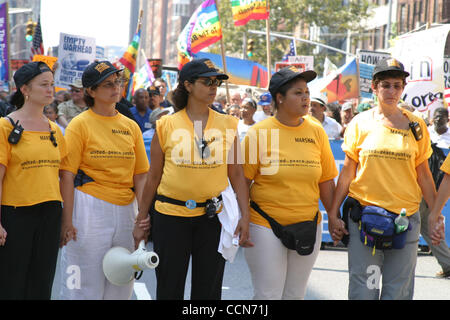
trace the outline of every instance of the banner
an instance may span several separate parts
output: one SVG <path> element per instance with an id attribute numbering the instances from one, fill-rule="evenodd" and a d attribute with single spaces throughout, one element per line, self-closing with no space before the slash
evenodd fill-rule
<path id="1" fill-rule="evenodd" d="M 9 91 L 9 59 L 8 36 L 8 23 L 9 19 L 8 18 L 7 5 L 6 0 L 0 0 L 0 90 L 5 91 Z"/>
<path id="2" fill-rule="evenodd" d="M 405 68 L 410 74 L 407 80 L 407 84 L 403 93 L 402 99 L 422 112 L 427 112 L 432 116 L 435 108 L 443 106 L 443 102 L 445 86 L 445 69 L 444 57 L 446 45 L 449 41 L 450 24 L 445 24 L 440 26 L 431 28 L 426 30 L 407 34 L 398 38 L 393 42 L 393 46 L 390 51 L 393 57 L 397 59 L 404 64 Z"/>
<path id="3" fill-rule="evenodd" d="M 230 78 L 228 82 L 233 84 L 240 85 L 255 86 L 261 88 L 267 88 L 268 84 L 267 79 L 267 68 L 257 63 L 248 60 L 238 59 L 239 58 L 226 57 L 227 72 Z M 195 58 L 207 58 L 211 60 L 217 68 L 223 69 L 222 59 L 221 55 L 203 52 L 200 52 L 194 55 Z"/>
<path id="4" fill-rule="evenodd" d="M 267 0 L 231 0 L 232 13 L 235 26 L 242 26 L 246 24 L 251 20 L 264 20 L 268 19 L 269 15 L 269 11 L 267 9 Z"/>
<path id="5" fill-rule="evenodd" d="M 359 62 L 360 80 L 360 96 L 363 98 L 373 99 L 373 92 L 371 86 L 372 82 L 372 78 L 374 67 L 375 66 L 368 64 Z"/>
<path id="6" fill-rule="evenodd" d="M 340 101 L 340 102 L 351 99 L 359 98 L 360 93 L 359 90 L 359 77 L 358 66 L 356 58 L 353 58 L 352 60 L 340 68 L 335 72 L 331 73 L 328 77 L 313 80 L 309 85 L 310 91 L 316 94 L 321 91 L 326 94 L 329 103 Z"/>
<path id="7" fill-rule="evenodd" d="M 58 87 L 69 89 L 69 85 L 73 83 L 77 79 L 81 79 L 83 72 L 87 66 L 95 60 L 96 56 L 96 42 L 95 38 L 89 38 L 89 37 L 60 33 L 60 40 L 58 56 L 59 65 L 55 75 L 55 86 Z"/>
<path id="8" fill-rule="evenodd" d="M 180 34 L 177 42 L 177 46 L 179 53 L 178 61 L 179 65 L 180 70 L 184 64 L 187 63 L 192 55 L 218 41 L 222 38 L 222 32 L 215 0 L 205 0 L 196 10 L 193 14 L 183 30 Z"/>

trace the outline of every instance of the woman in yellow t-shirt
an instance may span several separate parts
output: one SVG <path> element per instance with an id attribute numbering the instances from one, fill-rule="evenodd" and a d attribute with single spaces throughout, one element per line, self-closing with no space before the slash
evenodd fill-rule
<path id="1" fill-rule="evenodd" d="M 88 66 L 83 73 L 82 80 L 85 92 L 85 100 L 89 108 L 71 121 L 66 129 L 65 136 L 68 148 L 68 155 L 62 162 L 62 189 L 64 201 L 63 218 L 61 237 L 62 252 L 61 257 L 62 282 L 61 299 L 90 299 L 95 300 L 108 299 L 131 299 L 133 283 L 121 287 L 113 285 L 105 278 L 102 267 L 103 257 L 110 248 L 118 246 L 134 251 L 135 246 L 132 235 L 137 208 L 137 201 L 141 196 L 146 174 L 149 168 L 141 131 L 137 123 L 117 112 L 115 106 L 120 99 L 121 86 L 120 71 L 107 61 L 98 61 Z"/>
<path id="2" fill-rule="evenodd" d="M 349 256 L 349 299 L 413 299 L 414 276 L 420 227 L 419 205 L 423 196 L 429 207 L 433 207 L 436 190 L 427 160 L 432 152 L 428 131 L 424 121 L 410 112 L 402 109 L 397 106 L 409 75 L 399 61 L 392 58 L 380 60 L 373 72 L 372 89 L 378 100 L 377 106 L 356 116 L 347 127 L 342 148 L 346 154 L 345 162 L 338 181 L 332 209 L 328 216 L 329 232 L 336 244 L 345 234 L 349 234 L 348 252 Z M 389 240 L 382 245 L 373 246 L 370 242 L 370 237 L 364 235 L 365 229 L 360 230 L 361 220 L 355 213 L 362 210 L 352 210 L 348 222 L 348 231 L 339 216 L 339 208 L 348 193 L 349 197 L 343 207 L 350 205 L 355 208 L 370 206 L 382 208 L 393 214 L 393 220 L 404 208 L 409 221 L 409 230 L 403 236 L 405 240 L 404 245 L 390 245 Z M 382 275 L 382 287 L 379 282 Z M 382 232 L 375 228 L 373 231 Z"/>
<path id="3" fill-rule="evenodd" d="M 432 240 L 432 245 L 438 246 L 445 238 L 445 229 L 444 218 L 441 214 L 441 212 L 448 199 L 450 196 L 450 158 L 448 155 L 445 160 L 440 169 L 441 171 L 446 172 L 439 187 L 436 197 L 434 207 L 430 210 L 429 219 L 429 233 Z"/>
<path id="4" fill-rule="evenodd" d="M 321 241 L 321 215 L 319 211 L 319 197 L 322 201 L 326 209 L 330 208 L 335 186 L 334 179 L 338 173 L 327 135 L 321 124 L 308 114 L 310 106 L 310 96 L 307 83 L 316 77 L 316 73 L 312 71 L 299 72 L 295 67 L 289 67 L 280 70 L 271 77 L 269 88 L 276 111 L 275 116 L 263 120 L 249 129 L 243 143 L 244 171 L 250 189 L 251 209 L 250 233 L 255 247 L 245 249 L 245 256 L 251 273 L 254 290 L 254 299 L 273 300 L 286 299 L 297 300 L 304 299 L 308 279 L 319 252 Z M 277 228 L 268 221 L 264 214 L 275 220 L 279 224 L 285 226 L 310 221 L 309 252 L 303 252 L 297 247 L 284 246 L 283 242 L 276 236 Z M 301 242 L 301 246 L 305 247 L 305 243 Z"/>
<path id="5" fill-rule="evenodd" d="M 157 285 L 156 299 L 183 299 L 186 275 L 190 259 L 192 255 L 192 276 L 191 299 L 220 299 L 225 260 L 218 250 L 221 239 L 221 224 L 218 215 L 222 193 L 229 185 L 228 178 L 237 196 L 237 200 L 242 216 L 236 223 L 234 235 L 240 235 L 240 245 L 251 245 L 248 241 L 248 191 L 246 187 L 241 165 L 230 156 L 237 154 L 239 143 L 237 132 L 237 119 L 230 116 L 217 113 L 209 107 L 214 101 L 217 89 L 228 76 L 218 71 L 209 59 L 198 59 L 187 63 L 180 72 L 179 83 L 173 98 L 176 107 L 179 111 L 172 115 L 163 117 L 156 122 L 156 132 L 151 145 L 151 168 L 149 172 L 137 220 L 141 221 L 147 219 L 149 209 L 154 201 L 151 229 L 155 252 L 159 255 L 160 261 L 156 269 Z M 136 241 L 145 238 L 145 234 L 138 224 L 134 231 Z"/>
<path id="6" fill-rule="evenodd" d="M 10 102 L 19 109 L 0 120 L 0 197 L 1 201 L 0 216 L 0 300 L 22 300 L 27 299 L 50 300 L 57 260 L 62 208 L 61 203 L 62 199 L 59 184 L 59 175 L 61 159 L 66 155 L 65 141 L 57 124 L 47 119 L 43 113 L 44 107 L 53 101 L 54 85 L 53 73 L 44 62 L 33 62 L 25 65 L 15 72 L 14 79 L 17 89 Z"/>

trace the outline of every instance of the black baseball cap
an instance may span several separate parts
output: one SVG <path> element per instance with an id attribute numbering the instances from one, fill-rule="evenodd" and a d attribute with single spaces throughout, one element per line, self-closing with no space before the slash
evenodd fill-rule
<path id="1" fill-rule="evenodd" d="M 401 73 L 405 78 L 409 76 L 410 74 L 404 70 L 404 66 L 401 62 L 394 58 L 384 58 L 380 60 L 379 60 L 374 69 L 373 74 L 373 78 L 378 74 L 384 72 L 395 71 Z"/>
<path id="2" fill-rule="evenodd" d="M 184 65 L 180 72 L 179 78 L 180 84 L 187 80 L 200 77 L 211 77 L 216 76 L 220 80 L 225 80 L 229 79 L 229 76 L 223 73 L 220 73 L 218 69 L 215 66 L 210 59 L 203 58 L 201 59 L 195 59 L 189 62 Z"/>
<path id="3" fill-rule="evenodd" d="M 156 95 L 160 95 L 160 91 L 159 88 L 153 85 L 152 85 L 148 87 L 147 90 L 150 96 Z"/>
<path id="4" fill-rule="evenodd" d="M 309 70 L 302 72 L 298 70 L 295 66 L 290 66 L 282 69 L 272 75 L 269 86 L 269 90 L 273 98 L 275 99 L 277 93 L 279 88 L 288 82 L 294 79 L 299 78 L 304 79 L 307 83 L 315 79 L 317 75 L 315 71 Z"/>
<path id="5" fill-rule="evenodd" d="M 31 62 L 29 63 L 24 65 L 16 71 L 13 77 L 15 84 L 17 89 L 20 90 L 20 87 L 27 83 L 35 77 L 45 72 L 52 72 L 52 71 L 45 62 Z"/>
<path id="6" fill-rule="evenodd" d="M 103 81 L 110 76 L 114 74 L 122 71 L 122 69 L 118 69 L 108 61 L 95 61 L 86 67 L 82 75 L 82 83 L 84 88 L 90 88 L 101 83 Z"/>

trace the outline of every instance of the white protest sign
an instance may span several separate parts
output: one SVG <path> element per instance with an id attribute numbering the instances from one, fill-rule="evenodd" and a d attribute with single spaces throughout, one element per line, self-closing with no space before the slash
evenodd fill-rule
<path id="1" fill-rule="evenodd" d="M 96 59 L 96 40 L 93 38 L 82 36 L 60 33 L 60 39 L 58 59 L 59 65 L 55 75 L 55 86 L 63 88 L 69 88 L 69 85 L 73 83 L 77 79 L 81 79 L 83 72 L 88 65 Z"/>
<path id="2" fill-rule="evenodd" d="M 288 62 L 291 64 L 303 64 L 304 66 L 303 70 L 313 70 L 314 68 L 314 56 L 289 56 L 288 58 Z"/>
<path id="3" fill-rule="evenodd" d="M 371 65 L 375 65 L 379 62 L 378 61 L 384 58 L 389 58 L 390 54 L 389 53 L 373 51 L 357 49 L 357 55 L 359 58 L 359 62 L 360 62 Z"/>
<path id="4" fill-rule="evenodd" d="M 450 25 L 446 24 L 441 26 L 432 28 L 422 31 L 408 34 L 395 40 L 394 46 L 392 49 L 392 56 L 402 62 L 410 75 L 407 79 L 407 85 L 403 93 L 402 99 L 422 112 L 429 112 L 431 117 L 437 107 L 441 107 L 444 96 L 444 86 L 445 82 L 444 73 L 444 53 L 447 40 L 450 29 Z"/>

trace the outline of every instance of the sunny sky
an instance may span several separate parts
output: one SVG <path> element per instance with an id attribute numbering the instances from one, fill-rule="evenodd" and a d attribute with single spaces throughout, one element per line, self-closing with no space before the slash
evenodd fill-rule
<path id="1" fill-rule="evenodd" d="M 89 36 L 95 38 L 98 46 L 118 46 L 127 47 L 129 43 L 130 13 L 130 0 L 41 0 L 41 23 L 45 48 L 59 45 L 59 36 L 60 32 L 78 35 Z"/>

